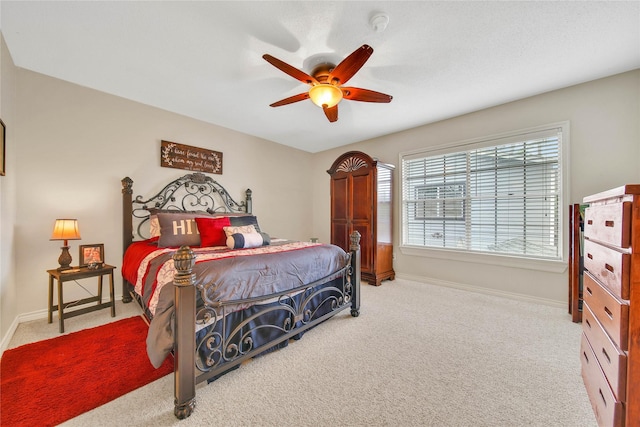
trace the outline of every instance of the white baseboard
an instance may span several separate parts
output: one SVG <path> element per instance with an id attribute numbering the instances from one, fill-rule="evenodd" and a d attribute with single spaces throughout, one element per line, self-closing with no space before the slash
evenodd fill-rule
<path id="1" fill-rule="evenodd" d="M 567 303 L 560 301 L 537 297 L 529 295 L 509 292 L 462 283 L 453 282 L 421 276 L 408 275 L 404 274 L 396 274 L 397 278 L 414 281 L 422 283 L 458 289 L 473 292 L 512 299 L 561 308 L 567 307 Z"/>
<path id="2" fill-rule="evenodd" d="M 48 315 L 48 309 L 45 309 L 19 315 L 15 318 L 6 334 L 2 337 L 2 341 L 0 343 L 0 356 L 7 349 L 12 338 L 20 323 L 30 322 L 36 320 L 47 319 Z M 115 295 L 114 297 L 116 302 L 122 300 L 122 295 Z M 56 315 L 54 312 L 54 316 Z"/>
<path id="3" fill-rule="evenodd" d="M 10 341 L 14 334 L 19 324 L 18 318 L 16 317 L 10 326 L 9 329 L 5 335 L 0 343 L 0 356 L 5 351 L 8 346 Z"/>
<path id="4" fill-rule="evenodd" d="M 35 320 L 46 319 L 48 315 L 48 309 L 41 310 L 20 315 L 15 318 L 7 332 L 0 343 L 0 354 L 2 354 L 7 348 L 16 330 L 20 323 L 28 322 Z"/>

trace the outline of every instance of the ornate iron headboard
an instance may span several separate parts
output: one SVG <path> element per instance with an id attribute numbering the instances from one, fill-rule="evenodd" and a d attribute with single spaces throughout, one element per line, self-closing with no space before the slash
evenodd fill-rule
<path id="1" fill-rule="evenodd" d="M 245 193 L 245 200 L 239 203 L 234 200 L 223 186 L 211 178 L 201 173 L 191 173 L 183 176 L 169 183 L 155 195 L 147 199 L 139 195 L 132 199 L 132 192 L 133 180 L 128 177 L 122 178 L 123 208 L 123 247 L 124 251 L 132 243 L 135 238 L 147 238 L 142 231 L 144 227 L 149 225 L 150 209 L 158 209 L 188 211 L 205 211 L 211 213 L 252 213 L 252 191 L 248 188 Z M 138 220 L 134 236 L 134 218 Z"/>

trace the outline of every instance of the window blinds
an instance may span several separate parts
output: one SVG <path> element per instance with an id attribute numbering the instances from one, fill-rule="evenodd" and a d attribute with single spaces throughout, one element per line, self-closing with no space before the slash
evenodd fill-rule
<path id="1" fill-rule="evenodd" d="M 561 259 L 560 234 L 560 160 L 561 128 L 512 136 L 505 144 L 505 139 L 497 140 L 501 145 L 491 145 L 484 141 L 465 151 L 431 155 L 416 153 L 402 158 L 403 244 L 409 245 L 528 256 L 555 259 Z"/>

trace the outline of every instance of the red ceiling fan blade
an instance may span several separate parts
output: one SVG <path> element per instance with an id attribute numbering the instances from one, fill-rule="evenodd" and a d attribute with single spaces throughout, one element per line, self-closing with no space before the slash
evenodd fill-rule
<path id="1" fill-rule="evenodd" d="M 343 93 L 343 97 L 350 100 L 355 101 L 367 102 L 382 103 L 389 103 L 393 98 L 392 96 L 382 93 L 366 89 L 357 88 L 353 87 L 340 87 Z"/>
<path id="2" fill-rule="evenodd" d="M 300 81 L 309 85 L 318 83 L 316 79 L 308 74 L 268 54 L 262 55 L 265 60 L 277 68 L 294 78 Z"/>
<path id="3" fill-rule="evenodd" d="M 352 53 L 333 69 L 329 75 L 328 82 L 332 82 L 335 84 L 345 84 L 367 61 L 373 52 L 373 48 L 365 44 Z"/>
<path id="4" fill-rule="evenodd" d="M 330 122 L 336 122 L 338 119 L 338 105 L 336 104 L 335 106 L 331 107 L 323 106 L 323 109 L 325 114 L 327 118 Z"/>
<path id="5" fill-rule="evenodd" d="M 274 103 L 270 104 L 271 107 L 277 107 L 309 99 L 309 94 L 310 93 L 306 92 L 304 93 L 298 94 L 281 100 Z"/>

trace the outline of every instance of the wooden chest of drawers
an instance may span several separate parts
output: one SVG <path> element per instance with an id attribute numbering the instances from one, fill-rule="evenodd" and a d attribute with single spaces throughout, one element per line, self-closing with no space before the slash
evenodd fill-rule
<path id="1" fill-rule="evenodd" d="M 609 191 L 586 197 L 583 202 L 590 204 L 586 210 L 584 228 L 584 263 L 583 292 L 584 304 L 582 316 L 583 330 L 581 345 L 582 376 L 597 419 L 600 426 L 640 426 L 640 185 L 627 185 Z"/>

